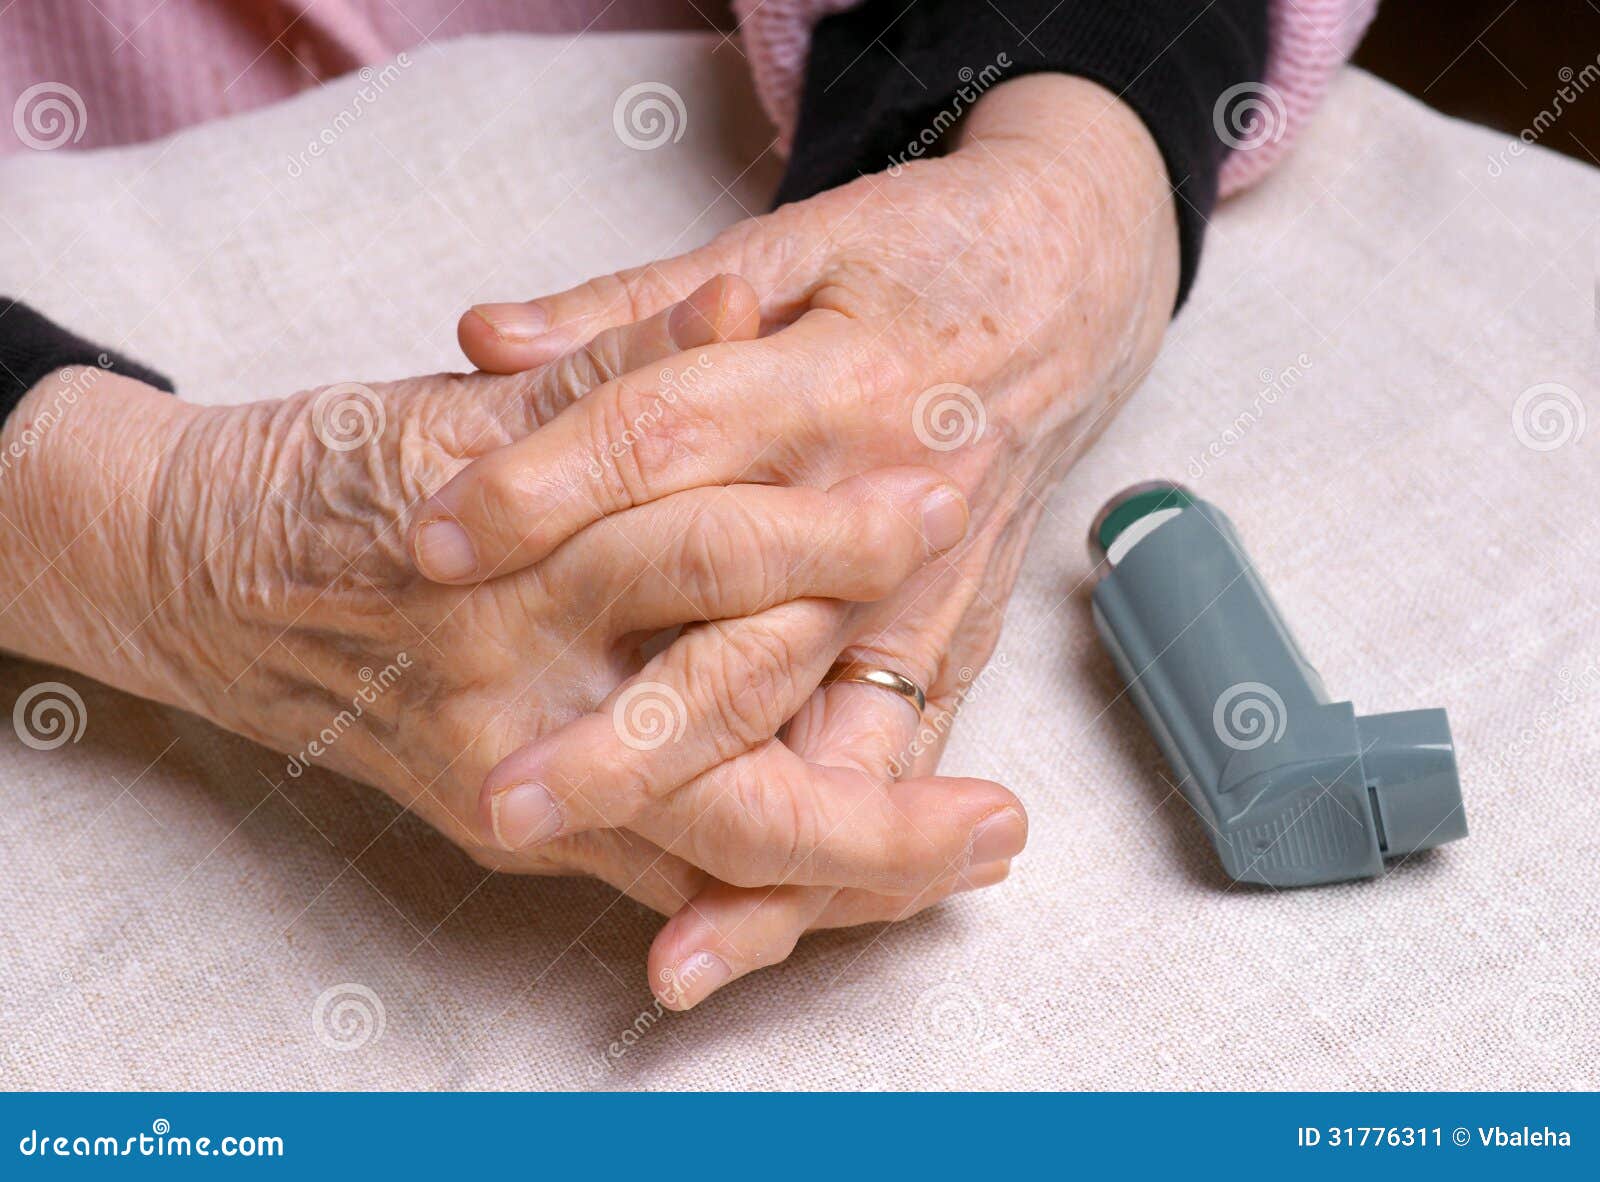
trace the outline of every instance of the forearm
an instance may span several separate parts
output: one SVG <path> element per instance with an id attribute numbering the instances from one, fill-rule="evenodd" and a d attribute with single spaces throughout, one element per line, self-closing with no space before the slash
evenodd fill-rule
<path id="1" fill-rule="evenodd" d="M 146 384 L 91 366 L 56 370 L 32 386 L 0 428 L 0 649 L 34 659 L 62 665 L 144 696 L 170 699 L 144 629 L 159 605 L 150 564 L 150 538 L 156 526 L 153 503 L 158 467 L 193 408 Z"/>

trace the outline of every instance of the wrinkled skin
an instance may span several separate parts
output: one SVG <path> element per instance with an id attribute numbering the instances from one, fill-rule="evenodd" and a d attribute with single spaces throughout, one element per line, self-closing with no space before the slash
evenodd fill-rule
<path id="1" fill-rule="evenodd" d="M 1174 220 L 1160 159 L 1137 118 L 1092 84 L 1042 76 L 998 86 L 971 115 L 953 155 L 859 182 L 733 228 L 701 251 L 542 300 L 548 335 L 518 340 L 502 306 L 464 317 L 462 343 L 480 368 L 525 377 L 443 376 L 373 387 L 385 430 L 348 452 L 328 447 L 314 429 L 318 394 L 240 408 L 196 409 L 109 374 L 60 416 L 0 486 L 10 572 L 0 645 L 191 710 L 294 754 L 404 651 L 410 664 L 315 761 L 384 787 L 488 865 L 515 871 L 595 874 L 672 917 L 650 951 L 650 983 L 668 1005 L 689 1007 L 734 977 L 783 959 L 808 928 L 901 918 L 959 888 L 999 882 L 1026 834 L 1020 803 L 998 784 L 928 778 L 946 733 L 913 751 L 916 718 L 902 700 L 865 685 L 815 686 L 842 648 L 929 686 L 931 722 L 940 720 L 992 649 L 1021 554 L 1050 485 L 1147 367 L 1170 309 L 1177 271 Z M 659 414 L 660 322 L 674 302 L 729 273 L 745 276 L 760 295 L 764 337 L 748 341 L 753 325 L 705 333 L 703 379 Z M 618 697 L 644 681 L 671 685 L 685 702 L 685 739 L 639 750 L 619 740 Z M 987 425 L 951 449 L 927 444 L 939 425 L 917 398 L 941 382 L 970 388 Z M 475 551 L 472 571 L 429 581 L 422 526 L 452 518 L 468 528 Z M 533 777 L 557 794 L 555 833 L 509 827 L 499 801 Z M 930 540 L 926 506 L 942 475 L 965 493 L 964 539 L 951 550 Z M 5 425 L 13 438 L 62 401 L 46 381 Z M 653 657 L 639 643 L 674 614 L 704 623 Z M 581 350 L 594 335 L 633 324 L 648 344 Z M 743 299 L 738 281 L 719 281 L 702 328 Z M 626 610 L 583 607 L 599 571 Z M 726 538 L 670 565 L 674 538 Z M 668 569 L 653 593 L 633 583 Z"/>
<path id="2" fill-rule="evenodd" d="M 539 557 L 594 517 L 707 483 L 737 480 L 817 486 L 881 464 L 926 463 L 961 486 L 973 511 L 968 537 L 881 604 L 857 609 L 849 656 L 903 672 L 929 689 L 929 724 L 920 742 L 910 713 L 882 691 L 841 685 L 821 690 L 795 718 L 787 737 L 798 748 L 822 747 L 881 781 L 933 771 L 961 693 L 989 659 L 1026 544 L 1053 486 L 1150 366 L 1171 311 L 1179 268 L 1175 216 L 1163 161 L 1136 116 L 1102 89 L 1082 80 L 1045 76 L 1006 82 L 977 105 L 950 155 L 870 177 L 735 225 L 702 249 L 524 304 L 480 305 L 461 318 L 460 339 L 469 358 L 483 370 L 509 373 L 559 354 L 594 329 L 652 312 L 719 271 L 743 275 L 759 293 L 767 336 L 715 346 L 709 379 L 632 447 L 612 447 L 617 426 L 635 419 L 639 394 L 620 387 L 576 405 L 542 432 L 478 461 L 442 492 L 428 511 L 458 521 L 472 541 L 476 566 L 451 581 L 500 577 Z M 735 945 L 720 934 L 761 914 L 764 898 L 719 891 L 673 921 L 685 945 Z M 578 723 L 513 757 L 561 775 L 608 763 L 592 744 L 594 729 Z M 647 770 L 661 792 L 685 791 L 680 767 L 663 757 Z M 827 890 L 813 888 L 782 896 L 798 912 L 827 906 Z M 598 450 L 622 457 L 601 471 L 585 470 L 576 457 Z M 775 954 L 786 952 L 795 924 L 778 922 Z M 718 953 L 745 966 L 760 962 L 744 947 Z"/>
<path id="3" fill-rule="evenodd" d="M 748 884 L 783 880 L 898 888 L 900 898 L 846 889 L 820 925 L 894 917 L 961 888 L 1002 878 L 1002 868 L 970 866 L 971 830 L 994 813 L 1021 814 L 1008 791 L 980 781 L 926 780 L 946 805 L 916 828 L 914 849 L 891 809 L 871 819 L 846 797 L 868 791 L 790 753 L 782 803 L 736 799 L 697 819 L 641 796 L 607 825 L 531 846 L 507 840 L 481 793 L 486 775 L 512 748 L 607 706 L 620 682 L 648 666 L 640 644 L 663 629 L 694 623 L 654 661 L 688 650 L 701 679 L 684 697 L 684 726 L 698 730 L 746 694 L 807 696 L 840 649 L 849 600 L 881 598 L 965 530 L 965 505 L 938 473 L 906 466 L 867 474 L 830 489 L 704 488 L 595 523 L 520 574 L 469 588 L 444 587 L 417 576 L 404 543 L 415 506 L 474 458 L 523 437 L 573 399 L 648 361 L 651 375 L 697 362 L 665 333 L 671 309 L 527 377 L 443 375 L 364 387 L 349 384 L 242 407 L 192 407 L 119 375 L 63 371 L 36 386 L 6 426 L 7 441 L 34 440 L 0 490 L 12 598 L 0 618 L 0 645 L 190 710 L 290 755 L 286 775 L 314 761 L 383 788 L 489 867 L 522 873 L 592 873 L 669 915 L 713 881 L 703 869 L 664 852 L 696 820 L 716 837 L 697 836 L 722 874 Z M 751 304 L 711 283 L 688 344 L 704 344 L 732 303 L 732 334 L 755 330 Z M 941 538 L 922 534 L 924 504 L 945 506 Z M 809 820 L 807 809 L 857 813 L 850 827 Z M 877 555 L 870 567 L 847 560 L 865 548 Z"/>

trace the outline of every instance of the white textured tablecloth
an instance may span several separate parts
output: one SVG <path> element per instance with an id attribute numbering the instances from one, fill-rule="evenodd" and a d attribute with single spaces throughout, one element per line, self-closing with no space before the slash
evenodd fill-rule
<path id="1" fill-rule="evenodd" d="M 745 980 L 690 1015 L 657 1017 L 642 969 L 655 918 L 595 883 L 490 877 L 375 791 L 319 774 L 281 785 L 281 758 L 195 720 L 38 665 L 0 660 L 0 706 L 41 680 L 63 678 L 83 694 L 88 727 L 80 743 L 43 753 L 0 735 L 0 853 L 7 881 L 0 923 L 0 1082 L 11 1087 L 478 1088 L 1196 1087 L 1435 1088 L 1600 1087 L 1600 648 L 1593 591 L 1599 565 L 1600 425 L 1536 415 L 1539 404 L 1600 411 L 1596 275 L 1600 172 L 1538 149 L 1513 158 L 1503 137 L 1443 119 L 1372 79 L 1349 73 L 1285 169 L 1216 215 L 1199 284 L 1148 384 L 1049 506 L 1000 642 L 1007 665 L 963 715 L 945 767 L 1010 783 L 1030 805 L 1033 838 L 1009 882 L 903 924 L 809 937 L 786 965 Z M 452 323 L 471 300 L 523 297 L 692 245 L 765 200 L 776 173 L 740 61 L 707 37 L 466 40 L 418 55 L 359 105 L 356 79 L 152 146 L 87 154 L 25 153 L 0 162 L 0 284 L 82 332 L 169 371 L 193 399 L 239 402 L 320 382 L 459 368 Z M 1449 707 L 1472 835 L 1373 882 L 1291 892 L 1229 887 L 1092 635 L 1084 592 L 1086 523 L 1109 492 L 1156 473 L 1181 477 L 1229 511 L 1328 687 L 1365 711 Z M 636 152 L 612 132 L 613 101 L 639 80 L 666 81 L 684 97 L 688 132 L 674 146 Z M 353 983 L 352 999 L 383 1017 L 357 1050 L 334 1051 L 313 1026 L 319 998 Z"/>

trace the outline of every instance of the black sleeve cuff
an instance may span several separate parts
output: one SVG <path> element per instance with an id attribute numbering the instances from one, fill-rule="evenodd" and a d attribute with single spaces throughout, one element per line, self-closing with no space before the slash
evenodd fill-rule
<path id="1" fill-rule="evenodd" d="M 170 393 L 175 388 L 166 377 L 115 352 L 98 347 L 59 326 L 23 303 L 0 296 L 0 422 L 7 418 L 30 388 L 54 370 L 68 366 L 93 366 L 139 380 Z"/>
<path id="2" fill-rule="evenodd" d="M 1267 0 L 909 0 L 867 0 L 857 7 L 820 21 L 813 33 L 793 151 L 777 202 L 795 201 L 907 159 L 907 149 L 930 129 L 944 130 L 976 97 L 975 91 L 1030 73 L 1055 72 L 1085 77 L 1117 93 L 1143 120 L 1162 153 L 1175 191 L 1180 234 L 1181 270 L 1177 303 L 1181 305 L 1192 283 L 1228 144 L 1214 125 L 1214 109 L 1230 87 L 1262 79 L 1267 53 Z"/>

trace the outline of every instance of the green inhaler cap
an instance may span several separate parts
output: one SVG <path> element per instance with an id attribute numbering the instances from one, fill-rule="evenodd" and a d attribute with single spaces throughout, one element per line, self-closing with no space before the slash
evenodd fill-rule
<path id="1" fill-rule="evenodd" d="M 1318 674 L 1305 659 L 1224 513 L 1177 483 L 1155 480 L 1134 486 L 1112 498 L 1095 518 L 1088 541 L 1099 570 L 1091 602 L 1097 630 L 1190 803 L 1202 816 L 1225 869 L 1234 879 L 1278 886 L 1306 885 L 1380 875 L 1386 860 L 1463 837 L 1467 832 L 1450 730 L 1442 708 L 1358 717 L 1351 703 L 1331 701 Z"/>

